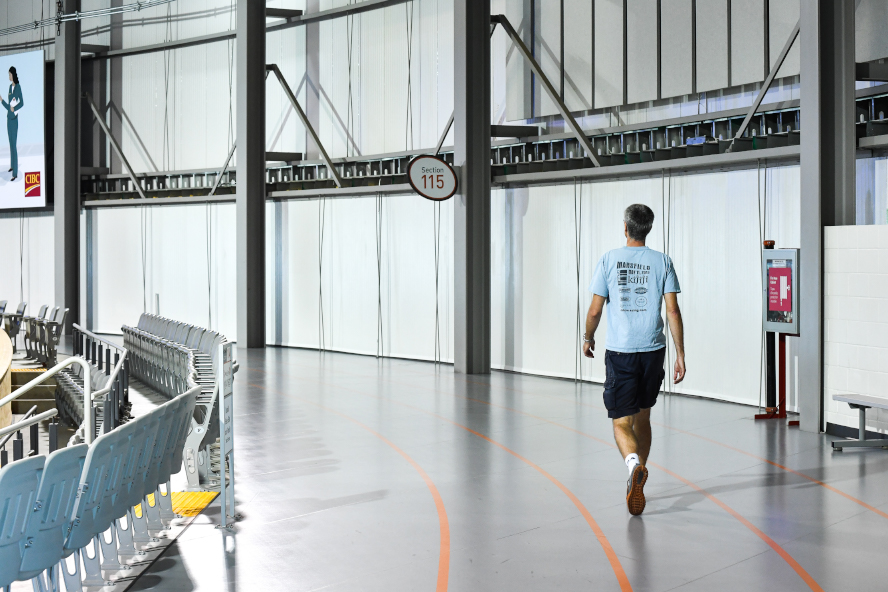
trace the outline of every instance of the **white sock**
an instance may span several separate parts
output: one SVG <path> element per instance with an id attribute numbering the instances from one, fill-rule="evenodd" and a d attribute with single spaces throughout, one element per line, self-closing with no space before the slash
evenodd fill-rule
<path id="1" fill-rule="evenodd" d="M 630 475 L 631 475 L 635 467 L 641 464 L 638 455 L 635 453 L 631 453 L 625 457 L 625 464 L 627 465 Z"/>

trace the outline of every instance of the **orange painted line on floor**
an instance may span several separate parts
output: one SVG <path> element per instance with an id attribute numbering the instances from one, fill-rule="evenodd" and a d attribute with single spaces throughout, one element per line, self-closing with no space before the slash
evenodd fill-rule
<path id="1" fill-rule="evenodd" d="M 572 501 L 593 531 L 607 558 L 617 579 L 622 592 L 632 592 L 632 587 L 618 558 L 607 538 L 588 510 L 576 496 L 569 489 L 553 476 L 536 464 L 500 443 L 468 427 L 436 413 L 427 411 L 409 404 L 367 393 L 352 388 L 301 377 L 296 378 L 312 381 L 331 386 L 335 388 L 352 392 L 412 409 L 448 422 L 498 447 L 524 462 L 539 472 L 555 485 Z M 314 402 L 306 401 L 314 405 L 334 413 L 340 413 L 328 409 Z M 302 398 L 282 393 L 273 389 L 265 389 L 302 400 Z M 248 383 L 252 386 L 264 387 Z M 360 423 L 351 418 L 347 419 Z M 369 427 L 364 428 L 372 431 Z"/>
<path id="2" fill-rule="evenodd" d="M 833 486 L 776 462 L 749 452 L 707 437 L 658 422 L 651 420 L 651 424 L 700 439 L 745 455 L 755 459 L 769 464 L 784 471 L 794 474 L 837 494 L 887 519 L 887 513 Z M 485 383 L 461 378 L 467 383 L 483 385 L 493 388 L 500 388 L 528 395 L 556 399 L 570 404 L 570 399 L 549 395 L 529 392 L 504 386 L 496 386 Z M 576 401 L 581 405 L 593 409 L 605 411 L 605 408 L 580 401 Z"/>
<path id="3" fill-rule="evenodd" d="M 819 592 L 824 591 L 809 573 L 784 549 L 776 542 L 728 505 L 713 495 L 686 479 L 661 466 L 651 463 L 654 466 L 686 484 L 704 495 L 723 509 L 753 532 L 767 544 L 790 565 L 809 587 L 812 591 Z"/>
<path id="4" fill-rule="evenodd" d="M 616 577 L 622 591 L 631 592 L 632 588 L 617 556 L 605 535 L 584 504 L 561 482 L 538 465 L 502 444 L 468 427 L 440 415 L 389 399 L 393 403 L 407 406 L 439 418 L 465 430 L 470 433 L 500 448 L 535 469 L 561 490 L 574 504 L 583 516 L 595 535 L 604 551 Z"/>
<path id="5" fill-rule="evenodd" d="M 779 544 L 724 502 L 701 487 L 668 469 L 656 463 L 648 462 L 648 464 L 666 473 L 701 493 L 735 518 L 760 538 L 784 559 L 814 592 L 823 592 L 823 590 L 804 568 L 786 551 Z M 616 445 L 576 429 L 542 417 L 516 409 L 466 397 L 460 397 L 467 400 L 488 405 L 531 417 L 573 432 L 616 449 Z"/>
<path id="6" fill-rule="evenodd" d="M 433 481 L 423 468 L 404 451 L 385 436 L 359 421 L 340 412 L 306 399 L 253 383 L 247 385 L 297 399 L 315 406 L 327 412 L 332 413 L 352 422 L 378 438 L 389 446 L 409 463 L 422 477 L 434 500 L 439 521 L 440 539 L 438 574 L 436 592 L 446 592 L 448 588 L 450 555 L 450 535 L 449 522 L 443 500 Z"/>
<path id="7" fill-rule="evenodd" d="M 809 476 L 805 474 L 763 457 L 761 457 L 733 446 L 716 441 L 707 437 L 673 427 L 663 425 L 663 427 L 715 444 L 769 464 L 785 471 L 799 476 L 825 488 L 887 519 L 888 519 L 888 513 L 884 512 L 857 498 L 826 483 Z"/>

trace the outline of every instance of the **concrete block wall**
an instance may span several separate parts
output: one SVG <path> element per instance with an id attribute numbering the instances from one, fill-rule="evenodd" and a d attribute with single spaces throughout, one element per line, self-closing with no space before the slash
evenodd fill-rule
<path id="1" fill-rule="evenodd" d="M 825 283 L 824 313 L 825 329 L 824 340 L 825 406 L 826 422 L 857 429 L 859 412 L 831 399 L 834 394 L 855 393 L 888 398 L 888 225 L 825 227 L 824 279 Z M 888 411 L 872 409 L 867 411 L 867 429 L 888 434 Z"/>

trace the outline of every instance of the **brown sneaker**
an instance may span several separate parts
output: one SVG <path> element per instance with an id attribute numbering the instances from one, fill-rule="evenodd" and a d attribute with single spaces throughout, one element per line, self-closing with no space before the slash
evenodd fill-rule
<path id="1" fill-rule="evenodd" d="M 643 513 L 646 503 L 643 488 L 648 476 L 648 471 L 643 465 L 637 465 L 633 471 L 627 486 L 627 496 L 626 501 L 629 512 L 633 515 L 639 515 Z"/>

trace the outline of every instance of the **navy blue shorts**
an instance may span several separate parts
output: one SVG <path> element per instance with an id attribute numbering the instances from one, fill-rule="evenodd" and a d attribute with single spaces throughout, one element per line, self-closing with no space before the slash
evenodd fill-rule
<path id="1" fill-rule="evenodd" d="M 606 375 L 603 397 L 610 418 L 615 419 L 636 414 L 642 409 L 648 409 L 655 405 L 665 374 L 664 366 L 665 348 L 648 352 L 624 353 L 607 350 L 605 355 Z"/>

